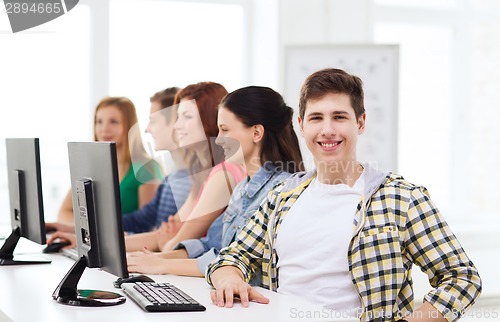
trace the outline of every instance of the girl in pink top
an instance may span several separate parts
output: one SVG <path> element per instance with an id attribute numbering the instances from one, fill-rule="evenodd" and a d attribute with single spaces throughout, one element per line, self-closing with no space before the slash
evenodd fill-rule
<path id="1" fill-rule="evenodd" d="M 127 251 L 157 251 L 170 249 L 180 241 L 193 238 L 199 238 L 205 235 L 210 225 L 227 207 L 233 188 L 245 175 L 244 167 L 224 161 L 224 152 L 214 141 L 218 134 L 217 120 L 218 106 L 222 99 L 228 93 L 222 85 L 210 82 L 204 82 L 190 85 L 178 92 L 174 102 L 177 115 L 177 119 L 174 125 L 175 137 L 179 147 L 187 151 L 186 158 L 193 184 L 193 187 L 186 201 L 175 216 L 171 216 L 168 221 L 163 223 L 161 227 L 155 231 L 127 236 L 125 240 Z"/>

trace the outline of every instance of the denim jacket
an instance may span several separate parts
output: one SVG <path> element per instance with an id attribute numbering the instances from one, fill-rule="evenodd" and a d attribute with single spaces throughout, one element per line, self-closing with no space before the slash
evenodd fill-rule
<path id="1" fill-rule="evenodd" d="M 242 181 L 235 187 L 227 208 L 212 224 L 209 229 L 206 236 L 200 239 L 193 239 L 184 241 L 175 246 L 174 249 L 179 249 L 183 248 L 187 251 L 189 258 L 197 258 L 198 269 L 204 273 L 209 263 L 216 258 L 221 248 L 229 245 L 246 224 L 249 218 L 258 210 L 259 206 L 273 187 L 290 176 L 290 173 L 282 171 L 269 162 L 266 162 L 255 174 L 252 178 Z"/>

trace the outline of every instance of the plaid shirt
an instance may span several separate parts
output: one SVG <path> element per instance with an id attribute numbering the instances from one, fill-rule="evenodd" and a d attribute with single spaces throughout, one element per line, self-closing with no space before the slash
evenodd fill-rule
<path id="1" fill-rule="evenodd" d="M 361 299 L 362 308 L 360 321 L 394 321 L 413 311 L 413 294 L 411 274 L 412 264 L 416 264 L 426 274 L 433 289 L 423 298 L 438 309 L 450 322 L 458 319 L 465 309 L 472 304 L 481 292 L 481 280 L 475 267 L 468 257 L 439 212 L 430 199 L 426 189 L 407 182 L 400 176 L 382 173 L 365 165 L 365 191 L 361 201 L 357 208 L 353 225 L 353 233 L 348 252 L 349 269 L 352 281 Z M 315 173 L 299 173 L 274 188 L 245 227 L 230 246 L 222 249 L 217 259 L 209 265 L 207 272 L 207 280 L 211 285 L 210 274 L 216 269 L 223 266 L 234 266 L 240 269 L 248 282 L 257 271 L 262 270 L 262 286 L 274 291 L 278 288 L 277 254 L 274 247 L 281 223 L 294 203 L 316 175 Z"/>

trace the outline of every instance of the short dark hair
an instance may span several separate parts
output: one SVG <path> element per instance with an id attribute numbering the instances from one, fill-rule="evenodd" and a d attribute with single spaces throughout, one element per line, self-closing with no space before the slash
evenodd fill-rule
<path id="1" fill-rule="evenodd" d="M 150 102 L 152 103 L 158 101 L 160 104 L 162 108 L 166 108 L 172 106 L 174 101 L 174 98 L 177 93 L 180 89 L 181 88 L 175 87 L 170 87 L 156 93 L 152 96 L 150 98 Z"/>
<path id="2" fill-rule="evenodd" d="M 327 68 L 316 72 L 307 77 L 301 89 L 299 104 L 299 115 L 303 120 L 305 113 L 307 101 L 319 99 L 329 93 L 344 94 L 349 95 L 351 103 L 355 113 L 356 120 L 365 112 L 364 101 L 363 82 L 359 77 L 349 74 L 341 69 Z"/>

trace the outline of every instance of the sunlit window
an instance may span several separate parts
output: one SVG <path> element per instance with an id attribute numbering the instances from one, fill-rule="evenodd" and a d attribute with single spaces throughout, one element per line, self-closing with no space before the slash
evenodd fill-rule
<path id="1" fill-rule="evenodd" d="M 469 225 L 484 220 L 498 218 L 498 209 L 492 201 L 496 199 L 496 189 L 493 185 L 500 180 L 500 172 L 495 170 L 500 162 L 500 150 L 497 142 L 500 137 L 500 131 L 494 120 L 499 119 L 500 79 L 498 75 L 500 51 L 500 4 L 496 1 L 483 0 L 457 1 L 435 1 L 434 5 L 426 1 L 405 1 L 375 0 L 376 4 L 393 5 L 399 9 L 393 12 L 382 7 L 377 9 L 381 16 L 375 19 L 374 39 L 379 43 L 397 43 L 401 44 L 400 73 L 399 169 L 412 181 L 426 185 L 429 189 L 432 197 L 451 221 L 458 220 Z M 428 11 L 415 11 L 409 6 L 420 6 Z M 426 13 L 434 9 L 434 15 L 430 23 Z M 444 19 L 435 19 L 440 16 Z"/>
<path id="2" fill-rule="evenodd" d="M 0 119 L 0 168 L 2 172 L 0 176 L 0 200 L 1 210 L 0 223 L 9 223 L 8 208 L 9 204 L 6 173 L 5 144 L 5 137 L 40 137 L 40 145 L 45 215 L 48 221 L 55 219 L 62 199 L 70 187 L 66 142 L 70 140 L 88 140 L 90 116 L 89 105 L 90 82 L 89 77 L 90 19 L 88 6 L 78 5 L 68 13 L 52 21 L 29 30 L 13 34 L 9 29 L 7 16 L 0 17 L 2 22 L 0 36 L 0 84 L 1 92 L 0 99 L 3 115 Z"/>
<path id="3" fill-rule="evenodd" d="M 230 91 L 245 85 L 245 56 L 244 45 L 245 41 L 243 7 L 239 4 L 162 1 L 136 1 L 112 0 L 110 8 L 110 90 L 112 95 L 125 95 L 132 99 L 138 109 L 139 119 L 144 120 L 148 118 L 149 98 L 155 92 L 167 87 L 182 86 L 202 81 L 212 81 L 220 83 Z"/>
<path id="4" fill-rule="evenodd" d="M 95 11 L 107 8 L 105 4 L 89 7 L 81 3 L 65 15 L 41 26 L 16 34 L 11 34 L 7 16 L 2 12 L 0 39 L 1 47 L 0 55 L 1 85 L 0 105 L 7 113 L 8 117 L 0 118 L 0 137 L 40 137 L 43 187 L 46 220 L 54 220 L 64 196 L 70 187 L 66 142 L 92 140 L 92 120 L 96 99 L 92 94 L 128 96 L 135 103 L 142 129 L 148 118 L 149 98 L 153 93 L 170 86 L 182 86 L 201 81 L 213 81 L 221 83 L 230 91 L 247 84 L 247 71 L 244 63 L 247 59 L 245 22 L 242 1 L 204 2 L 110 0 L 109 17 L 94 19 Z M 91 27 L 106 31 L 102 24 L 109 24 L 109 48 L 97 48 L 91 38 Z M 3 212 L 8 213 L 8 198 L 6 177 L 2 175 L 0 179 L 0 202 Z M 109 57 L 109 70 L 103 73 L 90 62 L 95 58 L 102 59 L 102 55 Z M 104 78 L 98 80 L 109 88 L 103 89 L 90 82 L 101 72 Z M 0 167 L 6 168 L 4 147 L 0 151 Z M 1 216 L 0 223 L 8 223 L 9 217 Z"/>

